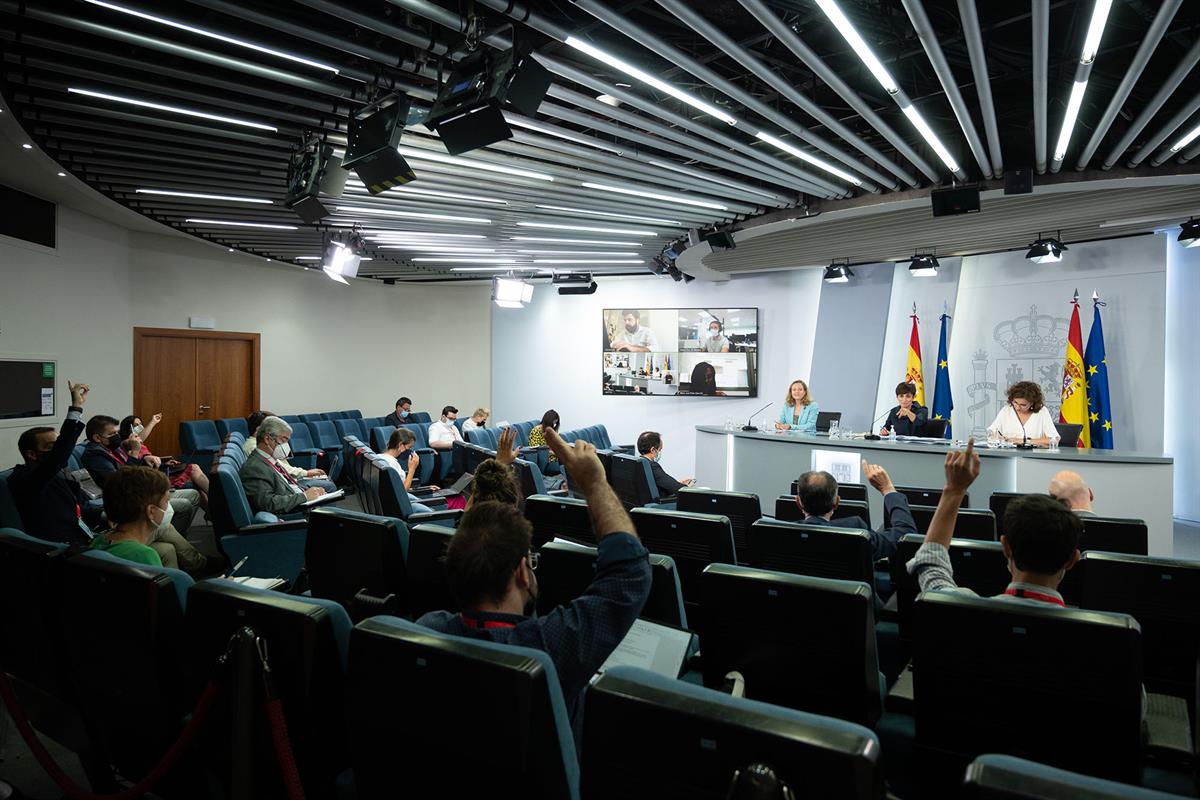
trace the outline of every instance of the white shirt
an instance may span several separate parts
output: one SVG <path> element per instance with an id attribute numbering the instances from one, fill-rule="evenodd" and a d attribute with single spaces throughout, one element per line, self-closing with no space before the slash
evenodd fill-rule
<path id="1" fill-rule="evenodd" d="M 397 458 L 387 453 L 378 453 L 377 458 L 386 461 L 390 467 L 398 472 L 403 479 L 406 474 L 405 470 Z"/>
<path id="2" fill-rule="evenodd" d="M 1037 412 L 1032 415 L 1022 428 L 1020 420 L 1011 405 L 1006 404 L 988 427 L 988 431 L 997 431 L 1001 437 L 1019 439 L 1026 437 L 1030 440 L 1044 438 L 1056 440 L 1061 438 L 1058 433 L 1048 409 L 1044 406 Z"/>
<path id="3" fill-rule="evenodd" d="M 435 442 L 443 442 L 452 443 L 455 441 L 462 441 L 463 439 L 461 434 L 453 422 L 443 422 L 439 420 L 430 424 L 427 434 L 431 445 Z"/>
<path id="4" fill-rule="evenodd" d="M 719 353 L 726 349 L 730 348 L 730 341 L 723 334 L 719 334 L 715 337 L 710 336 L 703 341 L 703 349 L 709 353 Z"/>
<path id="5" fill-rule="evenodd" d="M 473 418 L 468 418 L 463 424 L 462 428 L 463 432 L 476 430 L 482 427 L 474 422 Z"/>
<path id="6" fill-rule="evenodd" d="M 631 333 L 624 329 L 612 340 L 612 345 L 625 344 L 635 346 L 646 347 L 649 351 L 654 352 L 659 351 L 659 345 L 655 334 L 651 329 L 639 326 L 635 331 Z"/>

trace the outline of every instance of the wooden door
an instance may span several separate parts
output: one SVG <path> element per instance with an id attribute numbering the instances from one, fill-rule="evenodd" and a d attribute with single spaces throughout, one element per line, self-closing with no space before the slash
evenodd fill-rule
<path id="1" fill-rule="evenodd" d="M 188 420 L 246 416 L 259 406 L 259 334 L 173 329 L 134 328 L 134 411 L 146 422 L 153 413 L 163 413 L 163 419 L 148 442 L 154 453 L 166 456 L 180 453 L 179 423 Z"/>

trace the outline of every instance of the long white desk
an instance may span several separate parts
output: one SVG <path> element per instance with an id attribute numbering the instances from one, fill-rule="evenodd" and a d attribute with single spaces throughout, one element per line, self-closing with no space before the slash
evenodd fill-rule
<path id="1" fill-rule="evenodd" d="M 943 463 L 949 444 L 832 439 L 820 433 L 726 431 L 722 426 L 697 426 L 696 475 L 698 485 L 733 491 L 757 493 L 766 513 L 772 513 L 774 497 L 790 493 L 790 483 L 812 466 L 812 450 L 852 451 L 886 468 L 896 485 L 940 489 L 944 483 Z M 971 507 L 987 508 L 991 492 L 1046 492 L 1051 476 L 1062 469 L 1077 470 L 1094 490 L 1096 513 L 1106 516 L 1142 518 L 1148 524 L 1150 555 L 1171 556 L 1173 547 L 1173 460 L 1168 455 L 1068 448 L 1057 451 L 977 448 L 982 462 L 980 475 L 969 491 Z M 882 499 L 872 488 L 869 495 L 873 520 L 882 520 Z"/>

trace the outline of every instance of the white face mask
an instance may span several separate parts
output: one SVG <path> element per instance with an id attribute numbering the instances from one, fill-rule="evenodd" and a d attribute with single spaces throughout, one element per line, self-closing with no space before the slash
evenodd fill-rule
<path id="1" fill-rule="evenodd" d="M 163 533 L 171 523 L 173 516 L 173 508 L 169 502 L 166 509 L 159 509 L 163 514 L 162 520 L 157 525 L 154 533 L 157 535 Z"/>
<path id="2" fill-rule="evenodd" d="M 144 426 L 140 424 L 133 426 L 132 431 L 132 435 L 139 435 L 144 431 Z"/>
<path id="3" fill-rule="evenodd" d="M 273 457 L 278 460 L 287 458 L 291 453 L 290 443 L 284 442 L 276 445 L 272 452 Z"/>

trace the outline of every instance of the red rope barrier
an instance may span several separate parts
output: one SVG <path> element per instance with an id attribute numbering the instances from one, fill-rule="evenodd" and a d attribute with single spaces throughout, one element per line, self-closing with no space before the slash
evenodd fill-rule
<path id="1" fill-rule="evenodd" d="M 278 762 L 287 792 L 289 800 L 304 800 L 305 796 L 291 744 L 281 702 L 277 699 L 270 699 L 266 705 L 266 709 Z"/>

